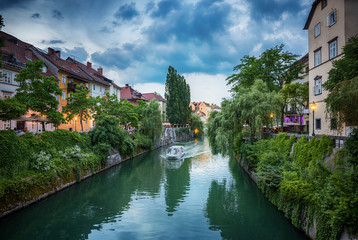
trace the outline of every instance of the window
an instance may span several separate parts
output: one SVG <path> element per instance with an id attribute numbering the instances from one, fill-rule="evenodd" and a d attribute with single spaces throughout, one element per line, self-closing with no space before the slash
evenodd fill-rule
<path id="1" fill-rule="evenodd" d="M 322 79 L 321 77 L 317 77 L 315 78 L 314 89 L 315 95 L 319 95 L 322 94 Z"/>
<path id="2" fill-rule="evenodd" d="M 66 76 L 62 76 L 62 83 L 66 84 Z"/>
<path id="3" fill-rule="evenodd" d="M 327 0 L 322 0 L 321 3 L 321 9 L 324 9 L 327 5 Z"/>
<path id="4" fill-rule="evenodd" d="M 327 18 L 327 25 L 330 26 L 334 25 L 335 24 L 337 19 L 336 18 L 336 9 L 332 11 Z"/>
<path id="5" fill-rule="evenodd" d="M 86 83 L 86 88 L 89 89 L 89 85 L 90 84 Z"/>
<path id="6" fill-rule="evenodd" d="M 32 121 L 32 128 L 33 130 L 36 129 L 37 125 L 37 122 L 36 121 Z"/>
<path id="7" fill-rule="evenodd" d="M 330 42 L 329 43 L 329 59 L 335 58 L 337 55 L 337 39 L 334 40 Z"/>
<path id="8" fill-rule="evenodd" d="M 317 50 L 314 52 L 314 65 L 315 67 L 321 64 L 321 48 Z"/>
<path id="9" fill-rule="evenodd" d="M 95 90 L 95 85 L 93 83 L 93 90 Z"/>
<path id="10" fill-rule="evenodd" d="M 314 31 L 314 36 L 317 37 L 320 35 L 320 24 L 319 22 L 316 26 L 315 24 Z"/>
<path id="11" fill-rule="evenodd" d="M 12 82 L 12 72 L 7 71 L 3 70 L 2 73 L 2 77 L 0 78 L 0 82 L 8 83 L 11 84 Z"/>
<path id="12" fill-rule="evenodd" d="M 10 120 L 2 122 L 4 123 L 4 128 L 5 130 L 10 129 Z"/>
<path id="13" fill-rule="evenodd" d="M 330 126 L 331 130 L 337 130 L 337 118 L 331 118 Z"/>
<path id="14" fill-rule="evenodd" d="M 45 73 L 47 72 L 47 69 L 45 65 L 42 69 L 42 72 Z"/>
<path id="15" fill-rule="evenodd" d="M 316 120 L 316 129 L 319 130 L 321 129 L 321 118 L 314 119 Z"/>
<path id="16" fill-rule="evenodd" d="M 61 95 L 63 101 L 64 100 L 66 99 L 66 92 L 62 92 L 62 97 Z"/>

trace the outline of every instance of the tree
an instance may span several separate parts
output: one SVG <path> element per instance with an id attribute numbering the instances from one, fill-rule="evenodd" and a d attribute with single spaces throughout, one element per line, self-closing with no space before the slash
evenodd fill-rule
<path id="1" fill-rule="evenodd" d="M 247 56 L 244 56 L 241 60 L 241 64 L 235 66 L 233 70 L 239 72 L 227 77 L 228 84 L 233 84 L 233 91 L 237 91 L 239 86 L 248 87 L 253 86 L 255 79 L 260 79 L 267 84 L 267 87 L 272 91 L 278 91 L 282 88 L 284 84 L 290 83 L 293 79 L 299 79 L 298 74 L 303 71 L 303 66 L 301 62 L 297 60 L 298 55 L 283 51 L 284 45 L 280 45 L 267 50 L 261 54 L 259 58 Z"/>
<path id="2" fill-rule="evenodd" d="M 90 114 L 89 109 L 91 109 L 95 103 L 95 102 L 93 98 L 94 97 L 88 96 L 90 91 L 81 84 L 67 99 L 67 105 L 64 107 L 63 112 L 67 114 L 66 120 L 69 121 L 71 120 L 76 116 L 80 117 L 79 118 L 80 123 L 81 127 L 81 131 L 83 131 L 83 121 L 91 118 Z"/>
<path id="3" fill-rule="evenodd" d="M 295 108 L 299 116 L 300 120 L 300 132 L 302 132 L 302 122 L 301 120 L 303 116 L 303 112 L 306 107 L 306 103 L 308 102 L 309 98 L 309 89 L 307 84 L 302 84 L 297 82 L 297 83 L 286 84 L 280 91 L 280 92 L 284 99 L 287 98 L 290 105 Z M 283 125 L 283 120 L 282 118 L 281 124 Z"/>
<path id="4" fill-rule="evenodd" d="M 166 100 L 167 98 L 166 110 L 169 122 L 173 124 L 183 124 L 189 122 L 191 111 L 189 106 L 190 102 L 190 88 L 186 81 L 184 77 L 177 73 L 177 72 L 173 67 L 169 66 L 166 80 L 165 95 Z"/>
<path id="5" fill-rule="evenodd" d="M 195 114 L 192 114 L 191 117 L 191 121 L 190 123 L 191 129 L 194 133 L 195 138 L 196 137 L 201 136 L 204 132 L 204 124 L 201 120 L 199 115 Z"/>
<path id="6" fill-rule="evenodd" d="M 17 98 L 13 97 L 10 98 L 0 99 L 0 120 L 1 120 L 5 121 L 10 120 L 25 114 L 27 111 L 27 106 L 19 102 Z"/>
<path id="7" fill-rule="evenodd" d="M 147 136 L 153 140 L 157 139 L 161 135 L 163 127 L 162 128 L 161 115 L 160 106 L 158 102 L 154 99 L 152 99 L 149 103 L 145 105 L 146 106 L 142 109 L 143 115 L 143 117 L 140 122 L 140 132 Z"/>
<path id="8" fill-rule="evenodd" d="M 354 36 L 349 39 L 343 50 L 343 57 L 340 59 L 333 62 L 333 66 L 329 73 L 328 80 L 323 85 L 324 88 L 329 91 L 328 97 L 325 99 L 327 112 L 332 118 L 336 118 L 338 127 L 341 128 L 344 123 L 357 126 L 358 124 L 358 48 L 358 36 Z"/>
<path id="9" fill-rule="evenodd" d="M 282 104 L 282 98 L 280 94 L 273 91 L 270 91 L 266 84 L 261 80 L 255 80 L 254 85 L 249 88 L 242 87 L 238 89 L 238 91 L 234 99 L 234 105 L 240 112 L 241 122 L 246 123 L 248 126 L 252 137 L 257 137 L 261 136 L 262 129 L 265 124 L 267 126 L 270 120 L 270 113 L 276 113 L 276 114 L 280 112 L 280 107 Z"/>
<path id="10" fill-rule="evenodd" d="M 47 115 L 48 123 L 52 123 L 57 127 L 63 120 L 63 116 L 58 110 L 59 101 L 55 98 L 62 93 L 62 90 L 60 89 L 58 84 L 53 76 L 48 77 L 41 74 L 41 71 L 44 65 L 42 61 L 36 60 L 32 62 L 30 61 L 26 63 L 26 68 L 21 70 L 16 76 L 15 81 L 19 82 L 20 87 L 18 88 L 15 96 L 19 101 L 21 103 L 25 105 L 32 110 L 38 112 L 42 115 Z M 43 130 L 45 130 L 45 122 L 42 122 Z"/>

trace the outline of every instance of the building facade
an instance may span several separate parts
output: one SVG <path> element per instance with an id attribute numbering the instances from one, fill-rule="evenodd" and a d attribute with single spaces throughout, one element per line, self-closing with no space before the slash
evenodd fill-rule
<path id="1" fill-rule="evenodd" d="M 315 0 L 313 4 L 307 20 L 304 29 L 308 30 L 309 46 L 309 98 L 310 106 L 315 103 L 316 107 L 314 111 L 310 107 L 310 115 L 309 128 L 310 134 L 314 133 L 319 135 L 323 134 L 330 135 L 348 135 L 351 131 L 351 126 L 344 126 L 341 132 L 337 131 L 336 119 L 330 118 L 326 113 L 326 105 L 324 101 L 327 98 L 328 92 L 324 90 L 322 86 L 328 79 L 328 73 L 332 66 L 332 62 L 342 57 L 342 49 L 349 38 L 358 34 L 358 1 L 354 0 Z"/>

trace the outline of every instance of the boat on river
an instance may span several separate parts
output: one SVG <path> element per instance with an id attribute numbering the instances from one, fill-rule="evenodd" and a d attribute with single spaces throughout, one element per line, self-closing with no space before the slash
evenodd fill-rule
<path id="1" fill-rule="evenodd" d="M 184 151 L 184 147 L 182 146 L 172 146 L 168 148 L 166 152 L 166 159 L 175 160 L 180 159 L 184 156 L 185 152 Z"/>

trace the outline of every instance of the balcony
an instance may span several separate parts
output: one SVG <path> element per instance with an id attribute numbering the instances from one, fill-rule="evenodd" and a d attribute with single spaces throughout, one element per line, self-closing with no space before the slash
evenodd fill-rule
<path id="1" fill-rule="evenodd" d="M 74 83 L 69 83 L 68 82 L 67 87 L 68 92 L 72 91 L 72 92 L 76 90 L 80 90 L 83 88 L 79 87 L 81 86 Z M 84 88 L 88 89 L 86 87 L 82 87 Z"/>

